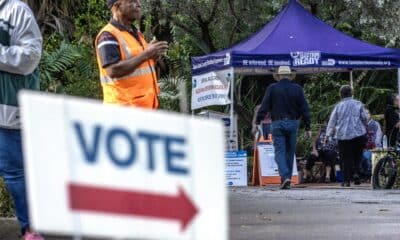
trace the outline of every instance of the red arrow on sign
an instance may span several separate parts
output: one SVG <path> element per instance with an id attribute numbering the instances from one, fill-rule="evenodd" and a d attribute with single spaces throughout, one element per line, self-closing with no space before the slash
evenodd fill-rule
<path id="1" fill-rule="evenodd" d="M 181 231 L 184 231 L 188 225 L 198 212 L 198 210 L 194 204 L 181 187 L 179 187 L 179 191 L 177 195 L 173 196 L 134 191 L 126 191 L 81 185 L 72 183 L 68 185 L 70 201 L 70 208 L 75 211 L 82 211 L 103 213 L 127 215 L 133 215 L 152 218 L 181 221 Z"/>

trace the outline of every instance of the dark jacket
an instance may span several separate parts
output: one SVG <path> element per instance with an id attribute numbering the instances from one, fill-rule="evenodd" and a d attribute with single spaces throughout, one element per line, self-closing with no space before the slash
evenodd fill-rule
<path id="1" fill-rule="evenodd" d="M 308 104 L 305 98 L 304 92 L 301 86 L 297 84 L 293 83 L 287 79 L 282 79 L 277 83 L 273 84 L 267 88 L 259 111 L 257 117 L 257 124 L 261 121 L 268 112 L 271 113 L 272 121 L 276 121 L 286 119 L 299 119 L 302 117 L 305 124 L 306 130 L 310 130 L 310 113 Z"/>

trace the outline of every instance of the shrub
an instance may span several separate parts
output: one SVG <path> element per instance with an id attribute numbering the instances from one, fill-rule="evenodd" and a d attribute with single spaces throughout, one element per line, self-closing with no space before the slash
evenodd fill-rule
<path id="1" fill-rule="evenodd" d="M 0 180 L 0 217 L 10 217 L 14 216 L 14 212 L 11 198 L 5 185 L 5 184 L 1 177 Z"/>

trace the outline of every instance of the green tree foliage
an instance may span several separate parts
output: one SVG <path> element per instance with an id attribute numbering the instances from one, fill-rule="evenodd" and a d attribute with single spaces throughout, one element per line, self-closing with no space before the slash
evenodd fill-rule
<path id="1" fill-rule="evenodd" d="M 75 45 L 64 40 L 57 40 L 57 36 L 52 36 L 47 39 L 40 64 L 41 74 L 41 90 L 59 93 L 65 93 L 70 95 L 95 98 L 99 98 L 100 93 L 97 70 L 93 58 L 92 50 L 87 47 Z M 58 45 L 53 45 L 55 41 Z"/>
<path id="2" fill-rule="evenodd" d="M 58 49 L 52 50 L 54 51 L 49 52 L 45 50 L 42 57 L 40 64 L 41 74 L 41 86 L 43 90 L 47 90 L 54 85 L 57 80 L 61 77 L 64 77 L 64 72 L 73 67 L 78 60 L 82 57 L 77 48 L 73 45 L 62 41 Z"/>
<path id="3" fill-rule="evenodd" d="M 180 110 L 180 98 L 183 93 L 182 92 L 180 88 L 181 83 L 187 90 L 186 82 L 184 78 L 178 76 L 174 77 L 170 76 L 166 76 L 166 77 L 161 78 L 159 82 L 160 89 L 162 89 L 159 96 L 160 103 L 160 107 L 163 109 L 167 109 L 171 111 L 174 111 L 179 112 Z"/>
<path id="4" fill-rule="evenodd" d="M 75 29 L 73 23 L 73 16 L 81 2 L 80 0 L 24 0 L 30 6 L 34 13 L 43 34 L 51 34 L 55 32 L 66 34 L 66 36 L 71 37 Z"/>

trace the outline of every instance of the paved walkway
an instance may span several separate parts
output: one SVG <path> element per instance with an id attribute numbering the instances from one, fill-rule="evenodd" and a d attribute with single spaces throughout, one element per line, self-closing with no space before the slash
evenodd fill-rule
<path id="1" fill-rule="evenodd" d="M 400 239 L 400 190 L 375 191 L 368 186 L 364 186 L 345 189 L 335 185 L 315 185 L 284 191 L 279 190 L 275 187 L 261 188 L 230 188 L 230 240 L 237 240 L 263 240 L 267 239 L 276 240 L 310 240 L 314 239 L 335 240 L 372 240 L 378 239 L 391 240 Z"/>

